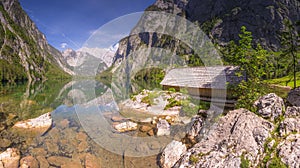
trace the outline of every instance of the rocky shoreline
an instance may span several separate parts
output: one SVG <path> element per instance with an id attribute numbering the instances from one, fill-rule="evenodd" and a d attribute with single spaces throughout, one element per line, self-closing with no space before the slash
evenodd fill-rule
<path id="1" fill-rule="evenodd" d="M 175 167 L 300 167 L 300 161 L 299 163 L 300 153 L 300 108 L 298 103 L 300 99 L 299 94 L 300 89 L 296 88 L 290 92 L 286 102 L 275 94 L 271 93 L 262 97 L 253 104 L 258 109 L 255 113 L 245 109 L 237 109 L 229 112 L 217 121 L 205 138 L 199 139 L 194 138 L 199 134 L 205 118 L 199 120 L 195 120 L 192 128 L 187 136 L 195 141 L 195 145 L 186 150 L 182 150 L 182 144 L 179 142 L 172 142 L 165 148 L 160 156 L 160 167 L 166 168 Z M 168 157 L 169 153 L 177 153 L 177 157 Z M 178 151 L 180 151 L 180 157 L 178 157 Z M 171 145 L 177 143 L 177 145 Z"/>

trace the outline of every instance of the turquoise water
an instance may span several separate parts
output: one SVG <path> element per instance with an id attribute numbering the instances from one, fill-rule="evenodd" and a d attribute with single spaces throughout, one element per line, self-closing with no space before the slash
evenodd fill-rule
<path id="1" fill-rule="evenodd" d="M 111 125 L 110 117 L 119 111 L 112 97 L 113 93 L 108 94 L 110 88 L 97 81 L 85 80 L 83 81 L 48 81 L 43 83 L 10 85 L 1 86 L 0 90 L 0 114 L 1 118 L 0 123 L 0 140 L 8 140 L 12 143 L 8 143 L 0 145 L 0 152 L 12 147 L 20 149 L 21 157 L 30 155 L 37 159 L 40 165 L 45 167 L 49 166 L 58 167 L 69 165 L 73 167 L 85 167 L 89 165 L 93 167 L 158 167 L 156 162 L 157 158 L 157 154 L 161 149 L 161 145 L 154 141 L 150 140 L 148 144 L 140 144 L 133 148 L 129 145 L 137 145 L 135 144 L 124 144 L 125 148 L 120 148 L 116 145 L 111 146 L 109 141 L 115 140 L 119 142 L 118 136 L 138 137 L 138 130 L 124 134 L 114 134 Z M 37 117 L 50 111 L 53 122 L 52 128 L 42 135 L 38 135 L 29 133 L 15 132 L 12 128 L 15 122 Z M 134 154 L 135 151 L 140 152 L 144 150 L 146 145 L 147 150 L 151 151 L 141 158 Z M 103 130 L 109 132 L 108 136 L 113 136 L 108 138 L 102 140 Z M 169 139 L 161 140 L 168 143 Z M 102 128 L 109 127 L 106 129 Z"/>

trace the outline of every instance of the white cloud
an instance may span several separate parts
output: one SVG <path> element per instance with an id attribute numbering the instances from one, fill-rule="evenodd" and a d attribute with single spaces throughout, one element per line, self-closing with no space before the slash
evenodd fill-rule
<path id="1" fill-rule="evenodd" d="M 63 49 L 64 49 L 69 45 L 66 43 L 61 43 L 60 47 Z"/>

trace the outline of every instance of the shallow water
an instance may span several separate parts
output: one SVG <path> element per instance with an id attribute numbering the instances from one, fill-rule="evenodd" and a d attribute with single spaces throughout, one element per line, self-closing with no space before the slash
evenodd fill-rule
<path id="1" fill-rule="evenodd" d="M 138 131 L 133 131 L 125 133 L 118 133 L 113 128 L 112 116 L 120 115 L 117 103 L 114 99 L 115 93 L 111 89 L 100 82 L 89 80 L 84 81 L 73 81 L 69 82 L 59 81 L 49 81 L 45 83 L 14 85 L 16 86 L 2 86 L 0 92 L 1 96 L 0 101 L 0 141 L 5 142 L 0 145 L 0 152 L 10 147 L 18 148 L 21 152 L 22 157 L 30 155 L 36 158 L 39 162 L 41 167 L 48 166 L 59 167 L 68 165 L 74 167 L 84 167 L 90 165 L 94 167 L 158 167 L 157 162 L 157 154 L 174 138 L 179 140 L 184 132 L 182 127 L 175 127 L 171 132 L 171 136 L 155 137 L 157 136 L 148 136 Z M 53 127 L 43 135 L 39 135 L 15 131 L 11 128 L 15 122 L 39 116 L 50 111 L 53 119 Z"/>

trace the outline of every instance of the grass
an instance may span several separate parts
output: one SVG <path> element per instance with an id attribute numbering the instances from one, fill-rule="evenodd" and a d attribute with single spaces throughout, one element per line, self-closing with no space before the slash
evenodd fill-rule
<path id="1" fill-rule="evenodd" d="M 154 99 L 160 96 L 160 93 L 156 91 L 154 91 L 149 93 L 148 94 L 148 95 L 142 98 L 141 102 L 145 103 L 151 106 L 151 105 L 155 105 Z"/>
<path id="2" fill-rule="evenodd" d="M 192 164 L 196 164 L 199 160 L 199 158 L 197 156 L 191 155 L 189 159 L 189 160 Z"/>
<path id="3" fill-rule="evenodd" d="M 283 86 L 288 86 L 292 88 L 293 88 L 294 84 L 294 80 L 293 75 L 290 75 L 280 78 L 275 79 L 267 80 L 267 83 L 272 84 Z M 296 77 L 297 81 L 296 79 L 296 85 L 299 86 L 300 86 L 300 72 L 297 72 Z"/>
<path id="4" fill-rule="evenodd" d="M 280 85 L 275 85 L 271 86 L 273 85 L 269 85 L 264 87 L 268 89 L 266 89 L 267 91 L 267 93 L 274 93 L 280 97 L 284 99 L 287 98 L 289 91 L 290 93 L 290 88 L 281 87 Z"/>
<path id="5" fill-rule="evenodd" d="M 168 101 L 169 102 L 164 109 L 165 110 L 169 109 L 176 106 L 181 106 L 182 104 L 180 100 L 179 101 L 174 98 L 169 98 Z"/>

